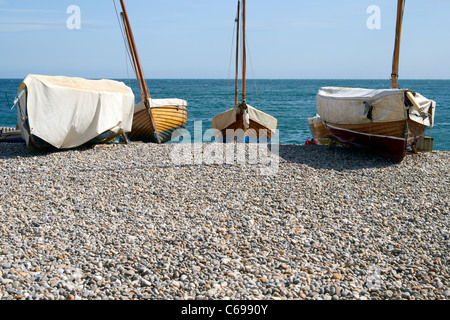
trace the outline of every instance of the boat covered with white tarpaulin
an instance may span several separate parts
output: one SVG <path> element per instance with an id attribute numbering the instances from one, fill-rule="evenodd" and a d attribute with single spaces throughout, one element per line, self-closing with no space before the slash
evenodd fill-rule
<path id="1" fill-rule="evenodd" d="M 61 149 L 75 148 L 96 140 L 100 141 L 114 138 L 131 131 L 134 109 L 135 97 L 131 89 L 123 83 L 111 80 L 91 80 L 58 76 L 28 75 L 18 89 L 18 125 L 22 133 L 22 136 L 30 149 L 54 148 Z"/>

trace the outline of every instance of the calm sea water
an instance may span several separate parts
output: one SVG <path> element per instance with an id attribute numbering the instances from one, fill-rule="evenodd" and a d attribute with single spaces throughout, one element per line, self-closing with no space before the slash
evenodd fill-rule
<path id="1" fill-rule="evenodd" d="M 311 138 L 307 119 L 316 115 L 316 95 L 320 87 L 327 86 L 334 86 L 368 88 L 381 89 L 390 87 L 390 80 L 247 80 L 247 103 L 277 118 L 280 132 L 280 144 L 303 144 Z M 152 98 L 180 98 L 188 101 L 188 129 L 194 138 L 194 122 L 201 121 L 203 132 L 211 128 L 211 119 L 234 105 L 234 82 L 227 80 L 157 80 L 153 79 L 147 81 Z M 435 138 L 434 150 L 450 150 L 450 80 L 401 80 L 400 85 L 404 88 L 419 92 L 424 96 L 437 102 L 435 126 L 427 131 L 427 135 Z M 10 108 L 22 79 L 0 80 L 0 126 L 15 126 L 17 122 L 17 111 Z M 138 101 L 140 97 L 138 83 L 134 80 L 120 80 L 132 88 Z"/>

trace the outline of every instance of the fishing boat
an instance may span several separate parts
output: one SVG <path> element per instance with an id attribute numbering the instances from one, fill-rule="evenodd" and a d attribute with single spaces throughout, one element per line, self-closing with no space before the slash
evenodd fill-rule
<path id="1" fill-rule="evenodd" d="M 33 151 L 49 149 L 72 149 L 90 143 L 100 143 L 113 140 L 131 130 L 135 97 L 131 89 L 122 82 L 110 80 L 92 80 L 59 76 L 31 75 L 26 77 L 19 87 L 16 102 L 18 113 L 18 128 L 28 148 Z"/>
<path id="2" fill-rule="evenodd" d="M 185 129 L 187 121 L 187 101 L 180 99 L 151 99 L 137 51 L 135 42 L 124 0 L 120 0 L 122 9 L 121 16 L 127 45 L 132 63 L 140 88 L 142 101 L 135 105 L 132 128 L 131 132 L 127 134 L 129 140 L 161 144 L 168 142 L 178 136 Z"/>
<path id="3" fill-rule="evenodd" d="M 236 57 L 236 70 L 235 93 L 235 103 L 234 107 L 217 116 L 212 119 L 212 127 L 216 133 L 216 141 L 221 139 L 225 142 L 233 142 L 238 141 L 253 142 L 270 141 L 275 133 L 277 126 L 277 119 L 247 104 L 246 97 L 246 4 L 246 0 L 243 0 L 242 21 L 242 100 L 238 102 L 239 88 L 238 90 L 239 72 L 239 44 L 241 13 L 240 15 L 241 1 L 238 1 L 237 16 L 236 20 L 237 26 Z"/>
<path id="4" fill-rule="evenodd" d="M 334 139 L 342 143 L 359 148 L 372 151 L 397 163 L 402 162 L 409 150 L 416 152 L 418 143 L 425 138 L 426 129 L 433 126 L 436 103 L 413 91 L 398 88 L 400 43 L 405 0 L 398 0 L 398 6 L 393 65 L 391 77 L 391 88 L 378 90 L 357 88 L 324 87 L 319 90 L 317 97 L 317 108 L 320 118 L 326 129 Z"/>
<path id="5" fill-rule="evenodd" d="M 22 143 L 26 142 L 22 139 L 22 134 L 18 128 L 2 127 L 0 129 L 0 143 Z"/>
<path id="6" fill-rule="evenodd" d="M 0 143 L 24 143 L 20 130 L 18 128 L 6 127 L 0 127 Z"/>
<path id="7" fill-rule="evenodd" d="M 320 119 L 320 115 L 316 115 L 315 117 L 311 118 L 308 119 L 309 129 L 310 127 L 310 132 L 312 133 L 313 139 L 314 142 L 320 145 L 329 145 L 331 142 L 332 136 L 323 123 L 321 117 Z"/>

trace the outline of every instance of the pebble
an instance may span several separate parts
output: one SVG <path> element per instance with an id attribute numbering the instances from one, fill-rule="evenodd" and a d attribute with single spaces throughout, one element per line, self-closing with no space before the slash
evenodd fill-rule
<path id="1" fill-rule="evenodd" d="M 448 215 L 450 211 L 449 174 L 450 152 L 441 151 L 407 156 L 401 164 L 393 164 L 382 158 L 339 147 L 280 145 L 277 169 L 268 175 L 262 174 L 263 164 L 227 164 L 179 165 L 173 163 L 170 156 L 175 146 L 132 143 L 128 145 L 109 145 L 38 154 L 31 153 L 22 145 L 0 144 L 0 299 L 50 300 L 215 299 L 227 300 L 298 299 L 330 300 L 351 299 L 450 299 L 449 258 L 445 250 L 448 246 Z"/>
<path id="2" fill-rule="evenodd" d="M 406 299 L 410 299 L 411 296 L 410 293 L 406 292 L 404 292 L 401 294 L 402 298 Z"/>
<path id="3" fill-rule="evenodd" d="M 334 274 L 332 278 L 335 280 L 341 280 L 343 276 L 340 274 Z"/>

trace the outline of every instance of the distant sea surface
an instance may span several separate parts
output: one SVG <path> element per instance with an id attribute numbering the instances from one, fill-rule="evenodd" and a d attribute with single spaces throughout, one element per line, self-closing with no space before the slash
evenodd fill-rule
<path id="1" fill-rule="evenodd" d="M 320 87 L 329 86 L 381 89 L 390 87 L 390 80 L 247 80 L 247 103 L 277 118 L 278 122 L 280 144 L 303 144 L 312 138 L 307 120 L 317 114 L 316 103 L 316 96 Z M 211 118 L 231 108 L 234 103 L 234 80 L 163 80 L 151 79 L 147 81 L 153 99 L 176 98 L 187 100 L 188 104 L 188 124 L 187 128 L 194 138 L 194 122 L 201 123 L 203 132 L 211 128 Z M 434 150 L 450 150 L 450 80 L 400 80 L 400 86 L 417 92 L 428 98 L 437 102 L 435 126 L 427 131 L 427 136 L 435 137 Z M 0 79 L 0 127 L 15 127 L 17 123 L 17 110 L 11 108 L 19 86 L 23 79 Z M 139 86 L 136 80 L 116 79 L 123 82 L 132 88 L 138 102 L 140 98 Z"/>

